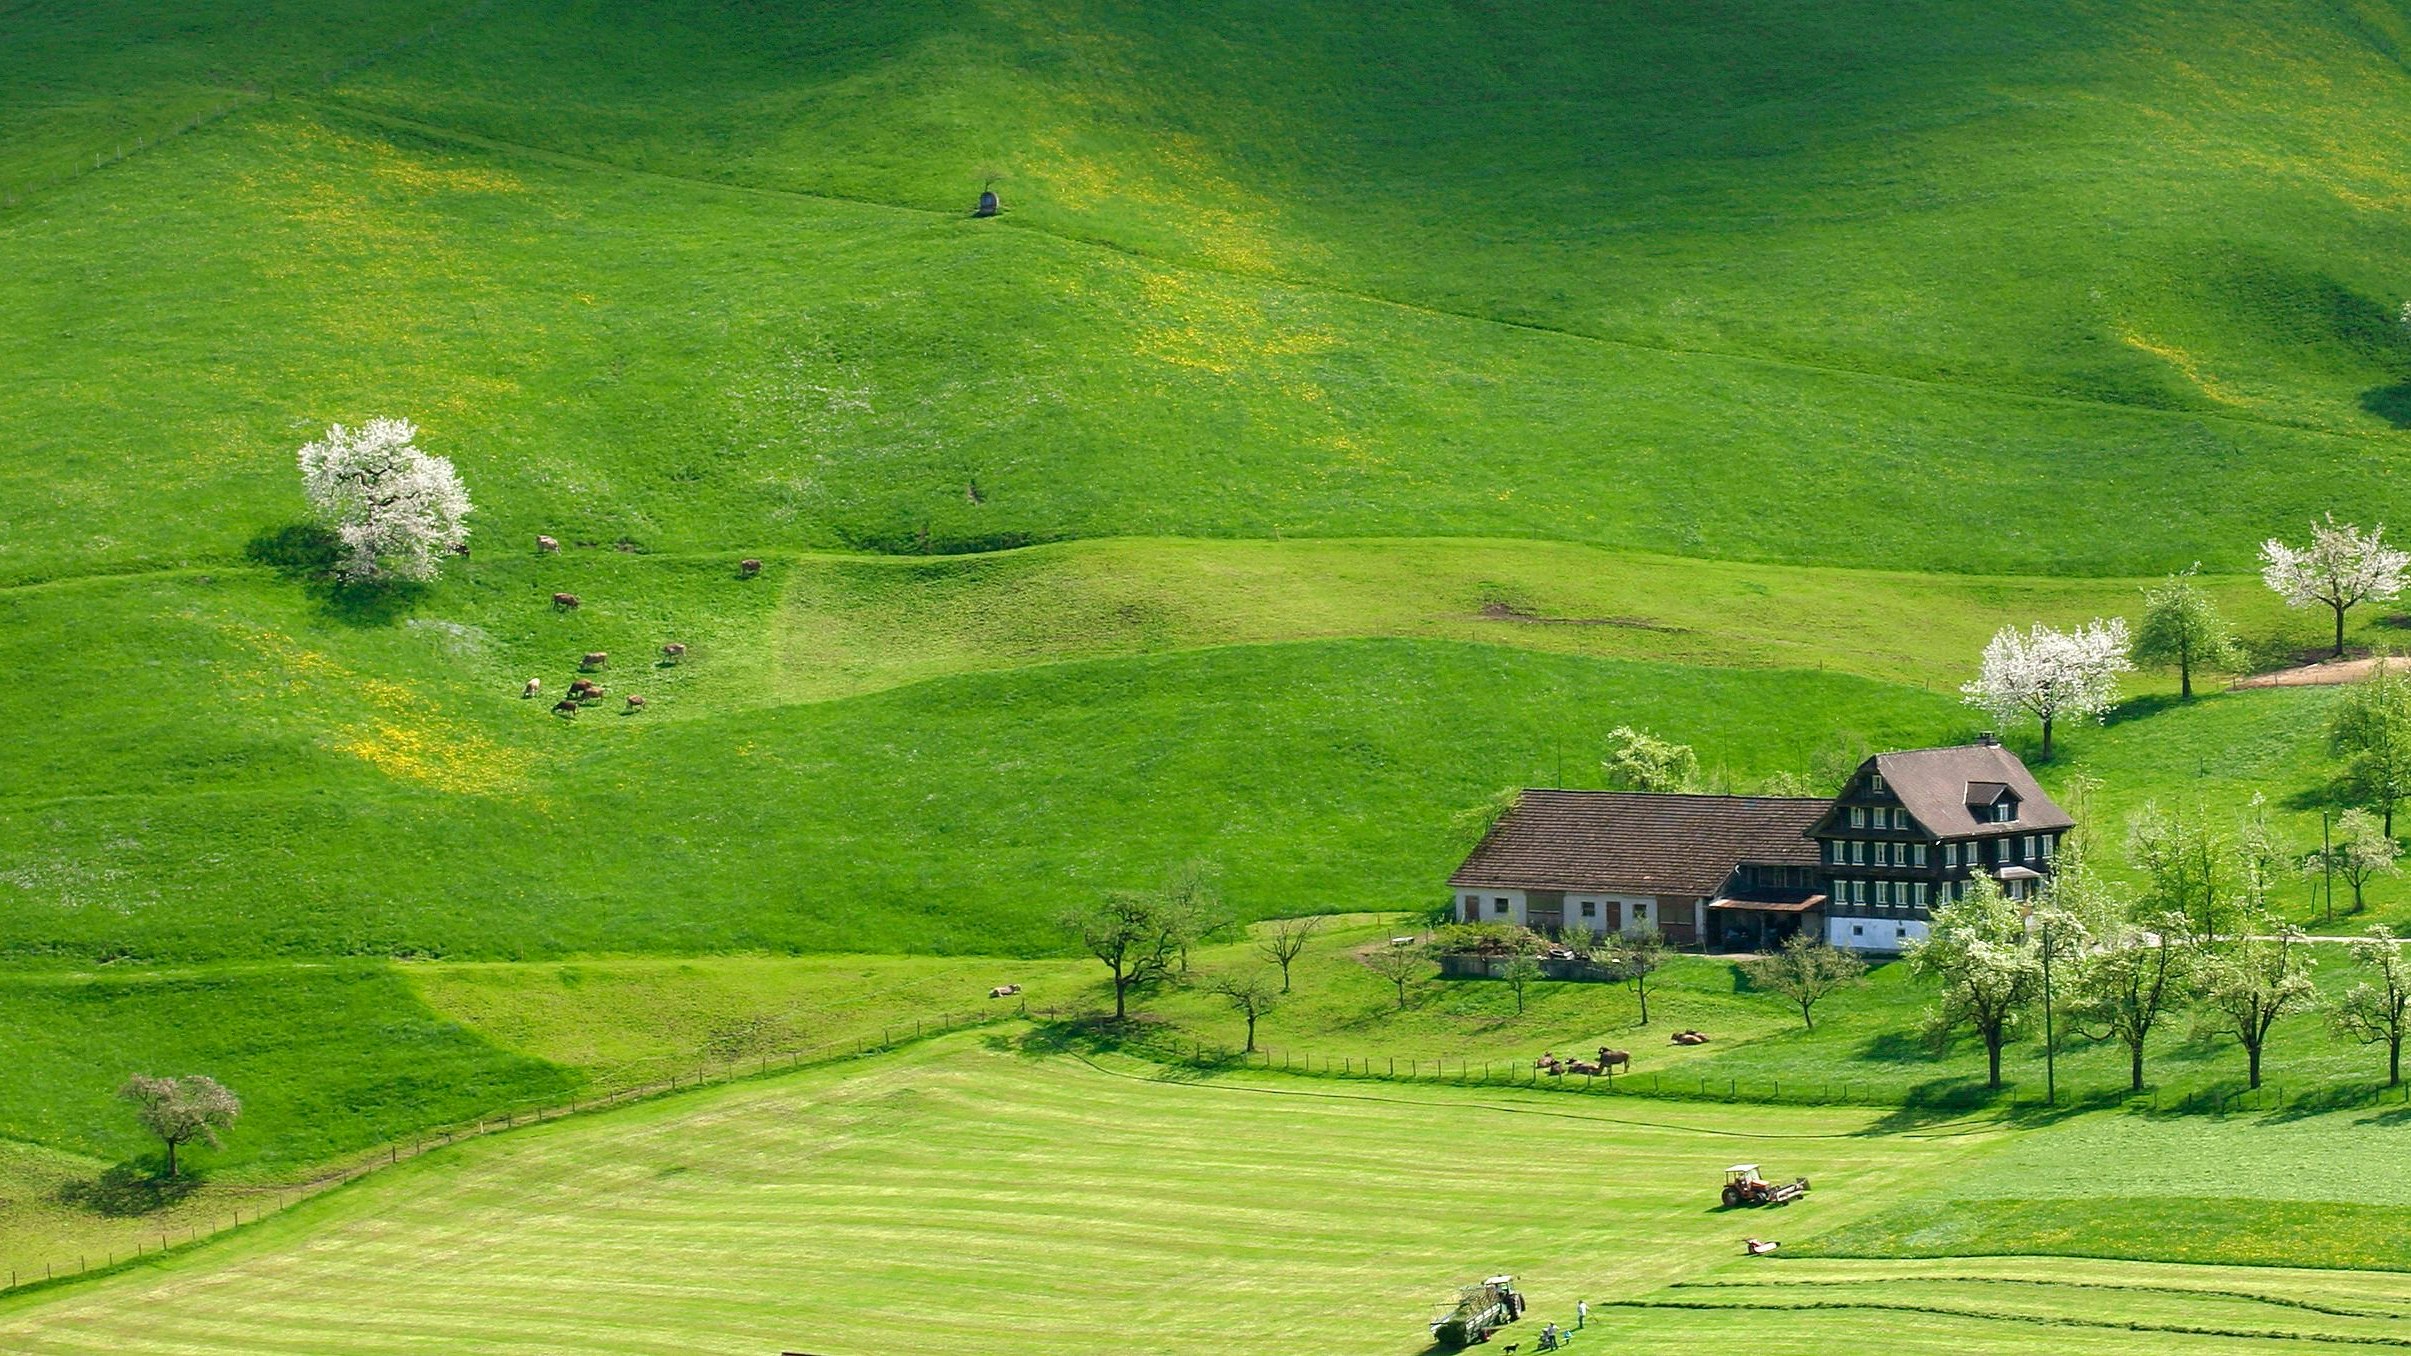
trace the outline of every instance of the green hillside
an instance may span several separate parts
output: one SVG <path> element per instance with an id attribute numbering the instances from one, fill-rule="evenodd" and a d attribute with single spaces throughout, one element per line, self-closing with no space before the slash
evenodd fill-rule
<path id="1" fill-rule="evenodd" d="M 239 1069 L 258 1111 L 234 1161 L 283 1170 L 573 1082 L 606 1056 L 528 1054 L 495 1005 L 438 1011 L 395 977 L 394 959 L 644 962 L 725 953 L 1061 957 L 1060 908 L 1205 857 L 1240 915 L 1428 909 L 1457 851 L 1456 815 L 1507 784 L 1597 785 L 1601 737 L 1630 723 L 1694 744 L 1718 786 L 1821 773 L 1856 749 L 1967 738 L 1980 724 L 1956 692 L 1995 627 L 2135 613 L 2144 583 L 2194 562 L 2265 665 L 2319 642 L 2324 618 L 2284 610 L 2251 573 L 2257 543 L 2320 514 L 2402 521 L 2411 451 L 2409 5 L 1832 2 L 968 4 L 99 3 L 22 0 L 0 24 L 0 990 L 30 1027 L 0 1133 L 48 1154 L 123 1150 L 114 1086 L 138 1059 Z M 2187 706 L 2153 673 L 2105 727 L 2066 728 L 2049 783 L 2089 776 L 2108 836 L 2145 799 L 2231 809 L 2262 793 L 2297 848 L 2342 801 L 2320 733 L 2332 690 L 2218 692 Z M 295 448 L 331 423 L 408 415 L 475 496 L 473 553 L 424 589 L 339 591 L 297 554 Z M 611 694 L 571 720 L 546 709 L 597 649 Z M 967 961 L 896 989 L 924 1003 L 986 982 Z M 2399 645 L 2406 618 L 2392 605 L 2354 614 L 2356 647 Z M 2372 916 L 2401 920 L 2411 889 L 2380 881 Z M 215 1006 L 251 1014 L 201 1041 Z M 1006 215 L 968 216 L 989 183 Z"/>

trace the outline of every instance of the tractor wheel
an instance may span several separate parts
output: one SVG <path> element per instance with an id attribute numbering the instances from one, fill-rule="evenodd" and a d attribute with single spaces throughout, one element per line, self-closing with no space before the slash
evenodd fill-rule
<path id="1" fill-rule="evenodd" d="M 1728 1208 L 1738 1207 L 1744 1200 L 1744 1193 L 1740 1187 L 1732 1185 L 1728 1185 L 1723 1189 L 1722 1196 L 1723 1205 Z"/>

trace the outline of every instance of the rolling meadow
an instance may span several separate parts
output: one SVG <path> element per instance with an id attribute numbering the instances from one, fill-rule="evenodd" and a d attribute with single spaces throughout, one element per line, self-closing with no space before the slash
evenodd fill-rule
<path id="1" fill-rule="evenodd" d="M 2012 1048 L 2012 1098 L 1971 1097 L 1982 1053 L 1914 1039 L 1926 995 L 1890 965 L 1810 1032 L 1716 957 L 1671 966 L 1660 1019 L 1714 1026 L 1717 1045 L 1668 1053 L 1619 987 L 1419 984 L 1404 1006 L 1356 957 L 1444 901 L 1466 810 L 1511 785 L 1598 787 L 1606 733 L 1632 725 L 1693 745 L 1715 787 L 1823 777 L 1867 750 L 1968 740 L 1987 724 L 1958 692 L 1997 628 L 2138 614 L 2143 588 L 2194 564 L 2261 671 L 2316 652 L 2328 623 L 2261 586 L 2256 551 L 2319 516 L 2397 521 L 2411 452 L 2408 9 L 2394 4 L 1838 3 L 970 4 L 52 3 L 0 11 L 0 949 L 0 1266 L 106 1256 L 454 1125 L 807 1049 L 874 1054 L 445 1147 L 166 1259 L 0 1302 L 14 1350 L 382 1350 L 475 1339 L 478 1350 L 1271 1350 L 1279 1340 L 1412 1351 L 1426 1301 L 1501 1266 L 1636 1350 L 1748 1339 L 1769 1351 L 2044 1343 L 2217 1351 L 2373 1343 L 2409 1309 L 2389 1207 L 2350 1178 L 2237 1168 L 2388 1151 L 2399 1130 L 2367 1052 L 2305 1015 L 2279 1031 L 2275 1102 L 2217 1117 L 2239 1082 L 2234 1042 L 2177 1028 L 2154 1050 L 2156 1102 L 2119 1108 L 2120 1053 L 2079 1042 L 2058 1071 L 2094 1111 L 2036 1109 L 2033 1043 Z M 2108 860 L 2145 803 L 2232 817 L 2258 796 L 2296 853 L 2347 800 L 2325 737 L 2333 687 L 2242 688 L 2148 671 L 2037 774 L 2083 798 Z M 1154 1044 L 1092 1049 L 1065 1035 L 1102 986 L 1057 922 L 1065 906 L 1210 860 L 1234 921 L 1200 963 L 1245 964 L 1254 921 L 1334 915 L 1249 1064 L 1225 1008 L 1194 990 L 1149 1004 Z M 423 587 L 338 588 L 310 553 L 293 452 L 329 423 L 410 417 L 475 498 L 470 553 Z M 114 1090 L 132 1072 L 213 1072 L 247 1107 L 195 1185 L 161 1193 L 128 1176 L 149 1151 Z M 1628 1039 L 1691 1099 L 1356 1076 L 1357 1061 L 1527 1066 L 1535 1047 Z M 1787 1216 L 1783 1261 L 1734 1260 L 1741 1224 L 1693 1207 L 1743 1150 L 1837 1179 Z M 2411 923 L 2411 885 L 2380 878 L 2354 916 L 2290 881 L 2278 908 L 2320 934 Z M 2391 602 L 2353 611 L 2353 648 L 2399 649 L 2411 615 Z M 547 709 L 594 652 L 609 695 L 570 718 Z M 974 1014 L 982 1029 L 889 1048 L 898 1024 Z"/>

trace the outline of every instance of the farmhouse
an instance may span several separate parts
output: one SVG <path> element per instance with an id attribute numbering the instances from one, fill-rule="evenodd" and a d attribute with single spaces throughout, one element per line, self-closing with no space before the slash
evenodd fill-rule
<path id="1" fill-rule="evenodd" d="M 1831 799 L 1528 789 L 1450 878 L 1460 921 L 1509 922 L 1550 932 L 1581 928 L 1600 934 L 1656 929 L 1677 945 L 1730 949 L 1764 949 L 1805 928 L 1843 948 L 1892 953 L 1924 935 L 1932 906 L 1962 894 L 1978 869 L 1999 878 L 2012 897 L 2026 898 L 2046 876 L 2073 821 L 2042 789 L 2018 758 L 1989 737 L 1975 744 L 1880 754 L 1865 760 Z"/>

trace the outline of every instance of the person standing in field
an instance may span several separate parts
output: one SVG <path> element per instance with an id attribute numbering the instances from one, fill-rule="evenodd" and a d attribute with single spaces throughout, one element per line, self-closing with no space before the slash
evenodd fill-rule
<path id="1" fill-rule="evenodd" d="M 1576 1305 L 1577 1317 L 1577 1331 L 1587 1327 L 1587 1321 L 1588 1309 L 1587 1300 L 1578 1300 Z"/>

